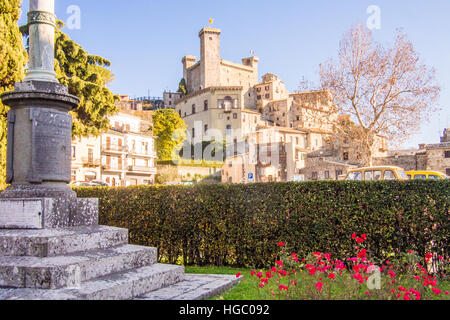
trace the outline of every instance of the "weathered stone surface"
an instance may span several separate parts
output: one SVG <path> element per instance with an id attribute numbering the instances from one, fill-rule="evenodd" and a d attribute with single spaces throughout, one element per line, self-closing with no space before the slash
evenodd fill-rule
<path id="1" fill-rule="evenodd" d="M 128 230 L 103 226 L 93 226 L 89 227 L 78 227 L 63 229 L 23 230 L 0 230 L 0 256 L 19 256 L 51 257 L 90 250 L 101 249 L 123 245 L 128 243 Z"/>
<path id="2" fill-rule="evenodd" d="M 43 228 L 42 214 L 44 210 L 44 203 L 43 199 L 26 199 L 16 200 L 12 199 L 10 200 L 4 200 L 0 201 L 0 228 L 12 228 L 39 229 Z"/>
<path id="3" fill-rule="evenodd" d="M 33 289 L 0 289 L 0 300 L 101 300 L 129 300 L 143 295 L 147 292 L 174 284 L 184 280 L 185 276 L 183 267 L 171 265 L 159 264 L 149 266 L 110 275 L 82 283 L 78 288 L 66 288 L 53 290 Z"/>
<path id="4" fill-rule="evenodd" d="M 157 250 L 154 248 L 126 245 L 107 249 L 93 250 L 60 256 L 43 258 L 33 257 L 13 257 L 9 256 L 5 257 L 0 256 L 0 287 L 27 288 L 53 289 L 71 286 L 88 280 L 123 271 L 150 265 L 157 263 Z"/>
<path id="5" fill-rule="evenodd" d="M 70 197 L 31 199 L 22 198 L 20 199 L 0 199 L 0 229 L 47 229 L 62 228 L 80 226 L 93 226 L 98 225 L 98 199 L 79 199 L 69 196 Z"/>
<path id="6" fill-rule="evenodd" d="M 208 299 L 218 295 L 224 291 L 229 289 L 243 279 L 242 277 L 236 279 L 236 276 L 222 275 L 215 275 L 187 274 L 185 280 L 170 286 L 159 289 L 139 297 L 135 300 L 199 300 Z"/>

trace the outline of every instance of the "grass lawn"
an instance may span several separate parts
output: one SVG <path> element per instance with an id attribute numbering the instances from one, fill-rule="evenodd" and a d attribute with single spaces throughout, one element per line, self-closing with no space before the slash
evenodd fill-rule
<path id="1" fill-rule="evenodd" d="M 244 278 L 241 282 L 222 294 L 209 300 L 264 300 L 264 298 L 259 291 L 254 277 L 250 274 L 252 270 L 227 267 L 213 267 L 209 266 L 205 267 L 187 266 L 186 268 L 186 273 L 197 274 L 214 274 L 235 275 L 239 272 L 241 272 Z M 450 281 L 442 281 L 439 286 L 443 291 L 450 291 Z M 439 296 L 433 297 L 433 300 L 449 300 L 449 296 L 443 294 Z M 344 289 L 339 287 L 337 289 L 339 290 Z"/>
<path id="2" fill-rule="evenodd" d="M 223 267 L 198 267 L 186 266 L 186 273 L 197 274 L 214 274 L 235 275 L 239 272 L 241 272 L 244 279 L 238 284 L 229 290 L 223 293 L 219 296 L 211 299 L 210 300 L 253 300 L 261 300 L 258 289 L 255 282 L 255 280 L 250 276 L 251 270 Z"/>

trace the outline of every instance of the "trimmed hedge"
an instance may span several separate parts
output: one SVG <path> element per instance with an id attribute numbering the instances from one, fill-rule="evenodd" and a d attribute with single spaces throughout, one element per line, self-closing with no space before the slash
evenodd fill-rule
<path id="1" fill-rule="evenodd" d="M 450 201 L 450 181 L 360 182 L 325 181 L 323 182 L 250 184 L 246 185 L 198 185 L 193 187 L 175 186 L 161 186 L 118 188 L 74 188 L 79 197 L 92 197 L 100 199 L 100 224 L 130 229 L 130 239 L 133 244 L 158 247 L 160 260 L 172 263 L 182 262 L 187 265 L 225 265 L 262 267 L 271 264 L 279 253 L 278 242 L 283 241 L 291 252 L 296 252 L 303 257 L 315 251 L 328 252 L 341 259 L 352 257 L 355 243 L 351 238 L 351 233 L 368 233 L 367 245 L 373 261 L 381 262 L 388 258 L 392 260 L 409 250 L 415 250 L 422 257 L 431 250 L 448 258 L 449 250 L 448 246 Z"/>

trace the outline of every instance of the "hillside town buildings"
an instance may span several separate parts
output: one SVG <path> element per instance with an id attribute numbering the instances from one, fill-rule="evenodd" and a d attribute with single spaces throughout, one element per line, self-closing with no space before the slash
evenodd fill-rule
<path id="1" fill-rule="evenodd" d="M 120 112 L 109 118 L 111 126 L 108 131 L 97 137 L 86 137 L 73 139 L 72 148 L 72 181 L 84 182 L 101 181 L 111 186 L 151 185 L 155 183 L 156 169 L 156 154 L 152 126 L 151 112 L 143 111 L 141 102 L 132 100 L 127 96 L 121 96 L 118 105 Z"/>
<path id="2" fill-rule="evenodd" d="M 221 59 L 220 50 L 221 29 L 205 28 L 199 32 L 200 44 L 200 60 L 193 56 L 186 56 L 182 59 L 184 79 L 188 93 L 175 101 L 175 110 L 188 125 L 188 136 L 194 144 L 204 141 L 226 141 L 227 145 L 233 145 L 235 150 L 227 156 L 226 162 L 222 170 L 222 181 L 236 183 L 242 182 L 297 181 L 335 178 L 356 165 L 351 160 L 351 153 L 341 146 L 336 150 L 329 151 L 329 143 L 332 133 L 332 122 L 337 118 L 331 93 L 327 91 L 289 92 L 284 82 L 279 79 L 277 75 L 269 73 L 262 76 L 262 82 L 258 81 L 259 58 L 254 56 L 243 58 L 240 64 Z M 246 149 L 236 150 L 238 145 L 246 145 Z"/>
<path id="3" fill-rule="evenodd" d="M 421 144 L 418 149 L 403 150 L 389 151 L 386 157 L 381 157 L 375 158 L 375 163 L 379 165 L 393 165 L 401 167 L 408 171 L 438 171 L 450 176 L 450 128 L 446 128 L 444 131 L 439 143 L 433 144 Z"/>

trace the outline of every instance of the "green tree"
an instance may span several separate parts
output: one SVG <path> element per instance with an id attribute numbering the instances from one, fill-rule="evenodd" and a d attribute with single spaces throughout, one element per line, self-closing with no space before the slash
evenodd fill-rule
<path id="1" fill-rule="evenodd" d="M 186 131 L 188 127 L 178 114 L 172 109 L 162 109 L 155 112 L 153 116 L 153 121 L 154 135 L 157 136 L 156 141 L 156 147 L 159 160 L 176 160 L 180 157 L 173 155 L 177 154 L 182 147 L 182 143 L 186 138 Z"/>
<path id="2" fill-rule="evenodd" d="M 184 94 L 182 95 L 187 95 L 188 93 L 185 79 L 184 78 L 182 79 L 181 80 L 179 84 L 178 92 Z"/>
<path id="3" fill-rule="evenodd" d="M 77 109 L 72 112 L 74 122 L 73 131 L 73 136 L 79 136 L 98 135 L 103 131 L 108 129 L 110 125 L 107 117 L 116 113 L 118 110 L 115 104 L 117 97 L 107 88 L 107 84 L 113 80 L 113 75 L 109 69 L 110 63 L 108 60 L 102 57 L 88 54 L 81 46 L 73 41 L 61 30 L 64 26 L 62 22 L 58 22 L 58 27 L 56 31 L 55 60 L 55 70 L 59 81 L 68 87 L 70 93 L 80 98 L 80 103 Z"/>
<path id="4" fill-rule="evenodd" d="M 15 82 L 21 81 L 24 77 L 24 68 L 27 62 L 27 55 L 22 42 L 22 37 L 17 23 L 20 17 L 21 12 L 20 8 L 21 0 L 0 0 L 0 94 L 14 89 Z M 4 187 L 6 172 L 6 148 L 7 126 L 6 116 L 9 109 L 0 101 L 0 187 Z"/>

